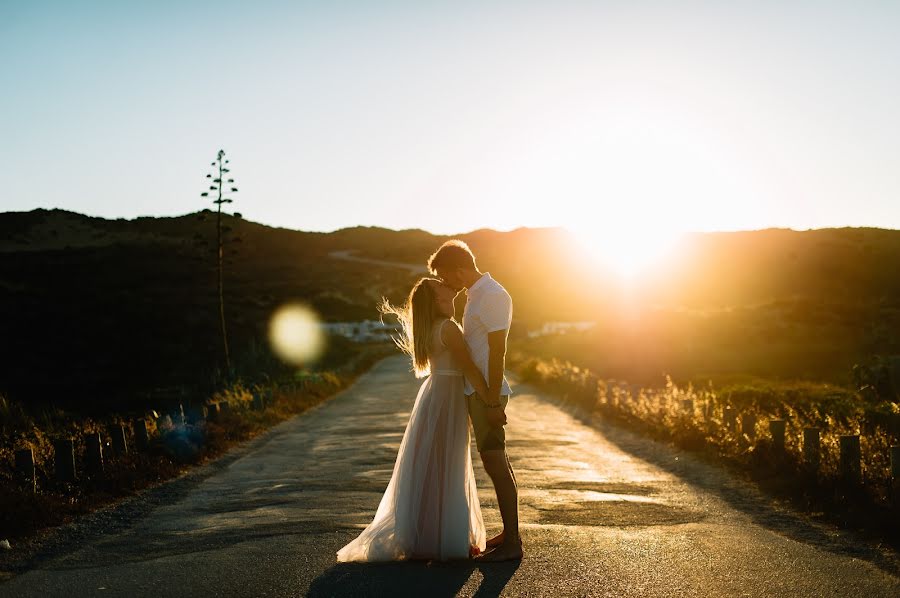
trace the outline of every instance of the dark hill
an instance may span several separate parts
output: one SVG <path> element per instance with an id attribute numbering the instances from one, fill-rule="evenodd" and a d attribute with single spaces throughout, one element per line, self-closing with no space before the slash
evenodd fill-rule
<path id="1" fill-rule="evenodd" d="M 792 297 L 824 298 L 832 301 L 900 303 L 900 231 L 869 228 L 841 228 L 803 231 L 775 229 L 747 232 L 694 234 L 687 236 L 668 261 L 659 267 L 644 288 L 661 303 L 687 305 L 701 308 L 763 302 Z"/>
<path id="2" fill-rule="evenodd" d="M 219 356 L 215 275 L 212 247 L 215 232 L 213 214 L 206 212 L 175 217 L 107 220 L 59 210 L 38 210 L 22 213 L 0 213 L 0 391 L 23 400 L 79 403 L 133 396 L 152 388 L 201 384 L 210 380 Z M 626 295 L 586 257 L 566 230 L 547 228 L 499 232 L 484 229 L 460 236 L 472 246 L 481 267 L 500 279 L 515 298 L 515 317 L 522 326 L 535 326 L 546 320 L 611 320 L 619 317 L 615 310 L 626 302 L 697 310 L 800 301 L 853 305 L 852 318 L 871 318 L 874 309 L 900 307 L 900 231 L 873 229 L 840 229 L 799 232 L 781 230 L 691 235 L 639 292 Z M 354 256 L 386 261 L 422 264 L 445 237 L 418 230 L 397 231 L 371 227 L 356 227 L 329 233 L 313 233 L 266 226 L 227 215 L 226 221 L 241 241 L 230 246 L 226 279 L 226 312 L 235 356 L 256 355 L 265 344 L 266 326 L 275 307 L 295 299 L 312 305 L 326 321 L 376 318 L 375 304 L 382 295 L 401 301 L 416 276 L 407 270 L 334 259 L 331 253 L 352 250 Z"/>

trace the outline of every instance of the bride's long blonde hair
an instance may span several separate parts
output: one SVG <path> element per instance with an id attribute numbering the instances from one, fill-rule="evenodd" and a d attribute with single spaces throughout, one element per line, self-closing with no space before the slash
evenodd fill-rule
<path id="1" fill-rule="evenodd" d="M 413 369 L 417 378 L 421 378 L 430 374 L 428 351 L 434 326 L 439 319 L 446 316 L 438 310 L 433 284 L 441 284 L 439 280 L 432 278 L 422 278 L 413 287 L 406 302 L 401 306 L 394 306 L 384 297 L 379 306 L 383 321 L 384 315 L 395 315 L 402 326 L 400 335 L 393 337 L 395 344 L 412 359 Z"/>

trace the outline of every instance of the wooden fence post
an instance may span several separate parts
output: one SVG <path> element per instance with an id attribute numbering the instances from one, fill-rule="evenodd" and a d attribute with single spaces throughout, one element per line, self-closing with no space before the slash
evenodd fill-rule
<path id="1" fill-rule="evenodd" d="M 741 419 L 741 430 L 742 434 L 747 436 L 752 439 L 755 438 L 756 415 L 752 414 L 744 414 Z"/>
<path id="2" fill-rule="evenodd" d="M 137 419 L 134 423 L 135 446 L 137 450 L 144 451 L 148 449 L 149 445 L 149 434 L 146 420 L 142 419 Z"/>
<path id="3" fill-rule="evenodd" d="M 31 492 L 36 492 L 36 479 L 33 452 L 30 447 L 25 449 L 20 449 L 15 451 L 15 469 L 21 485 L 30 487 Z"/>
<path id="4" fill-rule="evenodd" d="M 774 451 L 779 455 L 783 455 L 785 446 L 785 440 L 786 420 L 769 420 L 769 429 L 771 436 Z"/>
<path id="5" fill-rule="evenodd" d="M 815 475 L 818 471 L 820 460 L 820 428 L 804 428 L 803 433 L 803 445 L 802 449 L 804 465 L 808 473 Z"/>
<path id="6" fill-rule="evenodd" d="M 893 504 L 895 508 L 900 509 L 900 446 L 890 446 L 890 453 L 891 481 L 891 495 Z"/>
<path id="7" fill-rule="evenodd" d="M 84 434 L 84 441 L 86 446 L 85 459 L 85 466 L 87 471 L 92 474 L 103 473 L 103 464 L 102 445 L 100 433 Z"/>
<path id="8" fill-rule="evenodd" d="M 75 460 L 74 451 L 74 442 L 70 439 L 58 439 L 54 441 L 54 464 L 55 476 L 58 481 L 69 482 L 74 482 L 76 478 Z"/>
<path id="9" fill-rule="evenodd" d="M 264 410 L 265 406 L 265 401 L 264 396 L 261 391 L 254 391 L 253 394 L 253 401 L 252 405 L 254 410 L 260 411 Z"/>
<path id="10" fill-rule="evenodd" d="M 124 426 L 119 424 L 111 426 L 109 430 L 111 437 L 111 448 L 113 453 L 117 456 L 123 456 L 127 454 L 128 450 Z"/>
<path id="11" fill-rule="evenodd" d="M 736 422 L 736 413 L 733 407 L 729 406 L 726 406 L 723 411 L 723 422 L 726 428 L 729 432 L 733 432 L 735 428 Z"/>
<path id="12" fill-rule="evenodd" d="M 854 486 L 859 485 L 861 481 L 861 463 L 860 440 L 859 435 L 842 435 L 840 438 L 840 474 L 843 481 L 849 485 Z"/>

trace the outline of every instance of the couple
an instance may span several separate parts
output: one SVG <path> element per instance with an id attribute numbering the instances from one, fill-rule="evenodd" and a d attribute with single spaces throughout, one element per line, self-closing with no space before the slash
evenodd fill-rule
<path id="1" fill-rule="evenodd" d="M 515 476 L 505 451 L 505 409 L 511 389 L 503 376 L 508 331 L 512 314 L 511 296 L 487 273 L 480 273 L 468 245 L 460 241 L 448 241 L 430 257 L 427 268 L 436 278 L 423 278 L 416 283 L 405 305 L 397 308 L 384 301 L 381 312 L 397 315 L 403 327 L 397 344 L 411 357 L 417 377 L 428 376 L 420 388 L 409 419 L 390 480 L 371 524 L 359 536 L 336 553 L 338 561 L 447 560 L 475 557 L 481 561 L 519 560 L 523 555 L 518 524 L 518 491 Z M 503 531 L 487 542 L 470 453 L 469 418 L 483 465 L 494 485 L 503 523 Z M 453 319 L 453 299 L 464 287 L 468 291 L 462 331 Z"/>

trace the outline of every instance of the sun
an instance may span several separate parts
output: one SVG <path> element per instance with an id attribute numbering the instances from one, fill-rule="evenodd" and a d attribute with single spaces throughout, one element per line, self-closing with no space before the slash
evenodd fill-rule
<path id="1" fill-rule="evenodd" d="M 673 252 L 683 233 L 671 230 L 647 228 L 646 226 L 612 226 L 601 228 L 594 226 L 575 225 L 568 227 L 587 254 L 602 267 L 616 274 L 625 282 L 632 282 L 644 272 L 661 262 Z"/>

